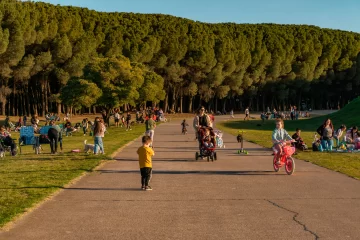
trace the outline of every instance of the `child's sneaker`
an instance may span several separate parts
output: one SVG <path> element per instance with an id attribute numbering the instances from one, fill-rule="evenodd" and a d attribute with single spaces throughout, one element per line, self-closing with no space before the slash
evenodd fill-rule
<path id="1" fill-rule="evenodd" d="M 149 186 L 146 186 L 145 189 L 147 191 L 151 191 L 153 189 Z"/>

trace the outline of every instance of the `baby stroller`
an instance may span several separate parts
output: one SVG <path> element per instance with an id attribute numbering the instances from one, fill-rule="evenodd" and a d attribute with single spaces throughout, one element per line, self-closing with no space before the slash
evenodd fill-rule
<path id="1" fill-rule="evenodd" d="M 200 153 L 196 152 L 195 156 L 195 160 L 206 157 L 208 162 L 211 160 L 212 161 L 217 160 L 217 155 L 215 149 L 216 149 L 216 145 L 215 134 L 212 128 L 201 128 L 198 131 L 199 149 Z M 206 130 L 209 129 L 210 132 L 209 136 L 206 136 Z"/>
<path id="2" fill-rule="evenodd" d="M 219 148 L 225 148 L 225 145 L 222 138 L 223 134 L 220 130 L 218 130 L 214 132 L 215 134 L 216 146 Z"/>

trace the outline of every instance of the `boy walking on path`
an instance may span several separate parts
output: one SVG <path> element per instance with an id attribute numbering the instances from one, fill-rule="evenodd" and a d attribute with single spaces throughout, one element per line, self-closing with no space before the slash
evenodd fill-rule
<path id="1" fill-rule="evenodd" d="M 150 146 L 151 142 L 151 138 L 148 136 L 143 136 L 142 141 L 143 146 L 139 147 L 137 151 L 137 153 L 139 157 L 139 164 L 141 176 L 141 189 L 144 190 L 149 191 L 153 189 L 149 186 L 149 184 L 152 174 L 152 156 L 154 156 L 155 155 L 153 150 Z"/>
<path id="2" fill-rule="evenodd" d="M 148 119 L 145 122 L 146 131 L 145 135 L 150 137 L 151 138 L 151 142 L 150 146 L 152 147 L 153 145 L 154 135 L 154 131 L 156 127 L 156 124 L 154 120 L 153 121 L 154 114 L 150 114 Z"/>

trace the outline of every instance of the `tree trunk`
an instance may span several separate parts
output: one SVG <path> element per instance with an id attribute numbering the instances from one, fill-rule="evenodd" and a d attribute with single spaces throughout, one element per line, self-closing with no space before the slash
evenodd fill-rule
<path id="1" fill-rule="evenodd" d="M 2 106 L 1 113 L 4 117 L 6 114 L 6 110 L 5 112 L 6 108 L 6 101 L 5 99 L 2 103 Z"/>
<path id="2" fill-rule="evenodd" d="M 183 97 L 181 94 L 180 101 L 180 113 L 183 113 Z"/>
<path id="3" fill-rule="evenodd" d="M 57 107 L 57 114 L 60 115 L 61 113 L 62 104 L 60 103 L 56 103 Z"/>
<path id="4" fill-rule="evenodd" d="M 188 111 L 190 114 L 192 111 L 192 109 L 193 105 L 192 107 L 193 103 L 193 97 L 191 96 L 189 96 L 189 100 Z"/>
<path id="5" fill-rule="evenodd" d="M 214 114 L 216 114 L 218 110 L 218 99 L 215 99 L 215 105 L 214 110 Z"/>
<path id="6" fill-rule="evenodd" d="M 167 91 L 165 96 L 164 103 L 164 112 L 168 112 L 168 91 Z"/>

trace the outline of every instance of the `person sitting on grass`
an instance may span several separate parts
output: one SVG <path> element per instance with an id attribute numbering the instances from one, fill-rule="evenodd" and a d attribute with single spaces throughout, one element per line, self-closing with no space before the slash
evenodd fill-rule
<path id="1" fill-rule="evenodd" d="M 71 123 L 69 119 L 67 120 L 66 121 L 66 122 L 64 126 L 66 135 L 67 138 L 68 136 L 69 132 L 71 134 L 74 130 L 74 128 L 73 128 Z"/>
<path id="2" fill-rule="evenodd" d="M 272 134 L 273 147 L 274 153 L 275 154 L 277 155 L 277 164 L 280 164 L 280 160 L 282 155 L 282 147 L 286 145 L 285 141 L 290 140 L 292 140 L 292 138 L 284 128 L 284 124 L 283 120 L 279 119 L 277 119 L 276 122 L 276 127 Z"/>
<path id="3" fill-rule="evenodd" d="M 334 135 L 334 128 L 332 123 L 330 119 L 326 119 L 322 125 L 317 129 L 317 133 L 320 135 L 321 139 L 321 143 L 324 150 L 327 150 L 332 151 L 333 143 L 332 139 Z"/>
<path id="4" fill-rule="evenodd" d="M 346 135 L 344 139 L 347 142 L 345 143 L 354 144 L 356 140 L 356 139 L 360 137 L 360 134 L 358 132 L 358 127 L 356 126 L 354 126 L 346 132 Z"/>
<path id="5" fill-rule="evenodd" d="M 11 138 L 11 134 L 8 132 L 6 130 L 5 126 L 2 126 L 0 129 L 0 139 L 3 143 L 6 146 L 10 146 L 12 156 L 16 156 L 16 146 L 15 141 Z"/>
<path id="6" fill-rule="evenodd" d="M 142 146 L 138 148 L 137 153 L 139 157 L 139 164 L 141 176 L 141 189 L 144 190 L 148 191 L 152 190 L 151 186 L 149 186 L 149 183 L 152 176 L 152 156 L 154 156 L 155 155 L 154 150 L 150 147 L 151 141 L 151 140 L 150 136 L 143 136 L 142 139 Z"/>
<path id="7" fill-rule="evenodd" d="M 345 131 L 346 133 L 346 127 L 345 125 L 341 125 L 340 128 L 337 129 L 334 134 L 334 139 L 336 140 L 337 148 L 339 148 L 340 140 L 340 139 L 342 136 Z"/>
<path id="8" fill-rule="evenodd" d="M 295 133 L 292 136 L 292 137 L 295 141 L 294 144 L 295 148 L 302 150 L 302 151 L 307 150 L 307 145 L 306 145 L 301 137 L 301 129 L 297 128 Z"/>

